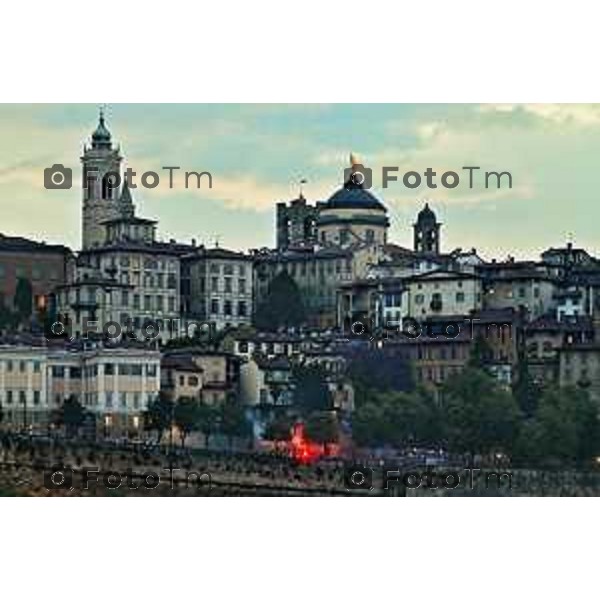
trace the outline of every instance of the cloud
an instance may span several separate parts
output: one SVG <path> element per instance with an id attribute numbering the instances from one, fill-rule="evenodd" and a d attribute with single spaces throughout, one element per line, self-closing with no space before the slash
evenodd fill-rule
<path id="1" fill-rule="evenodd" d="M 520 111 L 527 115 L 531 115 L 543 121 L 562 126 L 595 126 L 600 124 L 600 104 L 488 104 L 479 106 L 482 113 L 502 113 L 506 114 L 515 113 Z"/>

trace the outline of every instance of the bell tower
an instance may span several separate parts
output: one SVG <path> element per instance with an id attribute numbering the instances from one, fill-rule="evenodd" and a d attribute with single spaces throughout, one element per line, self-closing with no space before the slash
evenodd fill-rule
<path id="1" fill-rule="evenodd" d="M 104 113 L 100 109 L 98 126 L 91 136 L 91 145 L 84 145 L 83 154 L 81 158 L 83 175 L 82 186 L 83 201 L 82 218 L 82 249 L 88 249 L 103 245 L 105 241 L 105 229 L 101 222 L 123 216 L 123 204 L 120 197 L 121 187 L 121 159 L 119 148 L 113 148 L 110 134 L 105 123 Z"/>
<path id="2" fill-rule="evenodd" d="M 440 254 L 440 233 L 441 223 L 438 222 L 435 214 L 426 203 L 424 208 L 418 213 L 417 222 L 413 225 L 414 231 L 414 251 L 419 253 L 436 254 Z"/>

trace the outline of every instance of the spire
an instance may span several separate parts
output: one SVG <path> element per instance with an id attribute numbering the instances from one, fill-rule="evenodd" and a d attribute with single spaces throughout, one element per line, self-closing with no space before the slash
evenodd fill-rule
<path id="1" fill-rule="evenodd" d="M 106 148 L 111 149 L 111 135 L 105 124 L 104 109 L 101 107 L 99 110 L 99 120 L 98 125 L 96 129 L 92 135 L 92 148 Z"/>
<path id="2" fill-rule="evenodd" d="M 123 216 L 132 217 L 135 215 L 135 210 L 130 190 L 126 180 L 122 189 L 122 191 L 119 200 L 120 211 Z"/>

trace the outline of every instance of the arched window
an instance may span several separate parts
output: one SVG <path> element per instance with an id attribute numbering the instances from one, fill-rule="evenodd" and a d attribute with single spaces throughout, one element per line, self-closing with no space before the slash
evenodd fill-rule
<path id="1" fill-rule="evenodd" d="M 114 196 L 114 189 L 116 186 L 116 177 L 114 173 L 109 172 L 104 175 L 102 179 L 102 199 L 111 200 Z"/>

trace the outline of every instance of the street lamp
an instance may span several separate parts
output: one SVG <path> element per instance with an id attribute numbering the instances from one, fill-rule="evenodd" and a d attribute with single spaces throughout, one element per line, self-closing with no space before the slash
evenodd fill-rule
<path id="1" fill-rule="evenodd" d="M 112 424 L 112 415 L 107 413 L 104 417 L 104 437 L 107 438 L 108 436 L 108 431 Z"/>

